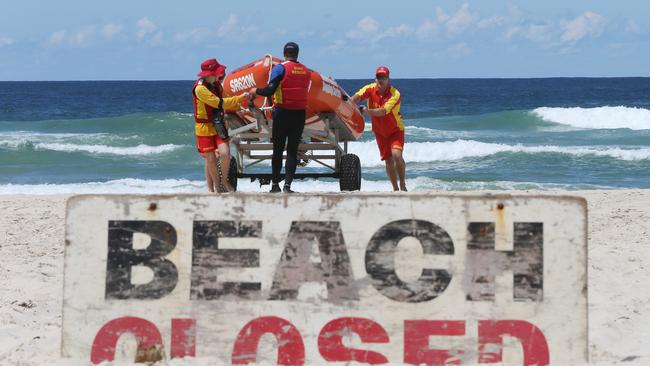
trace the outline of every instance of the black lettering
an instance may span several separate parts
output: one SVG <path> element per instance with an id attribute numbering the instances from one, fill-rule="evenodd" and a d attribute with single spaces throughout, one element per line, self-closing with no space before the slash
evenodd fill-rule
<path id="1" fill-rule="evenodd" d="M 515 301 L 543 301 L 543 223 L 514 222 L 513 251 L 495 251 L 495 224 L 490 222 L 473 222 L 468 225 L 468 236 L 469 236 L 466 259 L 466 279 L 464 283 L 466 298 L 471 301 L 494 301 L 495 295 L 495 275 L 508 270 L 513 271 L 513 297 Z"/>
<path id="2" fill-rule="evenodd" d="M 193 227 L 193 247 L 190 299 L 215 300 L 222 296 L 233 295 L 243 298 L 251 299 L 259 295 L 261 284 L 257 282 L 217 282 L 217 276 L 218 268 L 242 268 L 259 267 L 259 250 L 253 249 L 219 249 L 219 238 L 260 238 L 262 231 L 262 221 L 195 221 Z"/>
<path id="3" fill-rule="evenodd" d="M 450 282 L 452 276 L 447 270 L 423 268 L 421 275 L 414 283 L 405 283 L 398 276 L 395 270 L 395 251 L 399 242 L 406 237 L 413 237 L 419 240 L 425 255 L 454 255 L 454 249 L 453 242 L 447 232 L 438 226 L 427 221 L 417 220 L 400 220 L 391 222 L 381 227 L 372 237 L 366 250 L 365 263 L 367 272 L 371 277 L 373 286 L 385 296 L 393 300 L 403 302 L 425 302 L 436 298 L 446 289 Z"/>
<path id="4" fill-rule="evenodd" d="M 358 300 L 358 294 L 353 282 L 351 265 L 339 222 L 331 221 L 326 222 L 310 221 L 294 221 L 291 225 L 284 251 L 274 277 L 269 300 L 295 299 L 302 284 L 306 282 L 326 282 L 329 301 L 346 300 Z M 321 261 L 316 263 L 310 261 L 311 250 L 315 241 L 317 242 Z"/>
<path id="5" fill-rule="evenodd" d="M 170 293 L 176 286 L 178 279 L 177 267 L 170 260 L 163 259 L 175 248 L 177 239 L 176 232 L 173 226 L 166 222 L 160 221 L 109 221 L 108 230 L 108 249 L 105 296 L 106 299 L 158 299 Z M 131 281 L 132 266 L 142 265 L 151 269 L 154 275 L 152 280 L 146 284 L 133 285 Z M 133 239 L 134 233 L 141 233 L 150 236 L 151 242 L 146 249 L 137 250 L 133 249 Z"/>

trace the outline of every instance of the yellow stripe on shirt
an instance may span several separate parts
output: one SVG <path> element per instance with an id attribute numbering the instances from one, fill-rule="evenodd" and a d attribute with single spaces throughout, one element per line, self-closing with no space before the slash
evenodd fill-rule
<path id="1" fill-rule="evenodd" d="M 216 109 L 219 105 L 220 98 L 212 92 L 204 85 L 198 85 L 195 90 L 197 98 L 197 118 L 202 119 L 207 119 L 206 105 Z M 240 96 L 228 97 L 223 97 L 223 109 L 228 110 L 236 110 L 240 108 L 242 103 L 246 97 L 245 95 L 238 95 Z M 217 133 L 212 123 L 195 123 L 195 130 L 196 136 L 215 136 Z"/>

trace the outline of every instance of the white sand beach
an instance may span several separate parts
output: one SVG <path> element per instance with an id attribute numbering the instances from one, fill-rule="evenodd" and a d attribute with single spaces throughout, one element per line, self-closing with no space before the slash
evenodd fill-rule
<path id="1" fill-rule="evenodd" d="M 589 238 L 589 351 L 591 364 L 613 364 L 636 365 L 650 364 L 650 239 L 650 190 L 605 190 L 599 191 L 528 192 L 514 191 L 501 192 L 508 194 L 557 194 L 581 196 L 588 200 Z M 62 313 L 62 289 L 63 285 L 65 204 L 68 196 L 54 196 L 0 195 L 0 340 L 0 365 L 76 365 L 87 364 L 88 360 L 67 360 L 60 357 Z M 172 361 L 173 365 L 191 365 L 208 364 L 198 360 Z"/>

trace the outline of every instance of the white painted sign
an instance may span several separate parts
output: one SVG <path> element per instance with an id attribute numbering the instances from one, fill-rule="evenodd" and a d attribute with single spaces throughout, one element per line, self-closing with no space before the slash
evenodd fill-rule
<path id="1" fill-rule="evenodd" d="M 587 362 L 586 239 L 586 202 L 580 198 L 529 196 L 445 196 L 425 194 L 341 194 L 279 195 L 238 193 L 218 196 L 197 195 L 163 196 L 79 196 L 69 199 L 67 211 L 62 355 L 87 358 L 94 363 L 113 359 L 117 342 L 127 332 L 138 341 L 137 361 L 189 356 L 218 358 L 223 363 L 319 364 L 336 361 L 345 362 L 427 364 L 486 364 L 499 362 L 515 365 L 577 364 Z"/>

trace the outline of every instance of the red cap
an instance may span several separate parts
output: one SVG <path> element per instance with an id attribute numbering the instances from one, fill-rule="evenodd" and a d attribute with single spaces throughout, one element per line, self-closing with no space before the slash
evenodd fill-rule
<path id="1" fill-rule="evenodd" d="M 376 69 L 376 76 L 382 75 L 389 76 L 390 71 L 389 70 L 386 66 L 381 66 Z"/>
<path id="2" fill-rule="evenodd" d="M 202 77 L 213 75 L 217 77 L 221 77 L 221 76 L 225 75 L 226 66 L 219 64 L 216 59 L 209 59 L 204 61 L 201 65 L 201 72 L 196 75 Z"/>

